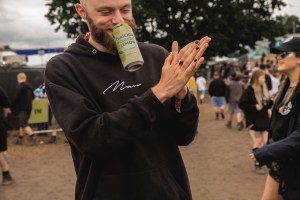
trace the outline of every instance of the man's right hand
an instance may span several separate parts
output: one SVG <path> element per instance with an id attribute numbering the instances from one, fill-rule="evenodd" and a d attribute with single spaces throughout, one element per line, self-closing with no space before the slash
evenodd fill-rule
<path id="1" fill-rule="evenodd" d="M 178 44 L 175 40 L 172 45 L 172 50 L 170 54 L 166 59 L 162 71 L 161 78 L 158 84 L 151 89 L 158 99 L 163 103 L 163 102 L 179 93 L 185 86 L 189 79 L 198 69 L 205 59 L 202 56 L 208 46 L 208 44 L 212 39 L 206 36 L 199 41 L 189 43 L 182 49 L 178 53 Z"/>

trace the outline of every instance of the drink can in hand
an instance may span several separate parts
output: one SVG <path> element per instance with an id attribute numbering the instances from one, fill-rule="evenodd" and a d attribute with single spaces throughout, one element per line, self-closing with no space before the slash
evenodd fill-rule
<path id="1" fill-rule="evenodd" d="M 144 61 L 139 48 L 135 37 L 131 27 L 126 23 L 120 23 L 116 25 L 115 25 L 113 29 L 113 35 L 120 58 L 124 68 L 126 71 L 133 72 L 141 68 L 144 63 Z"/>

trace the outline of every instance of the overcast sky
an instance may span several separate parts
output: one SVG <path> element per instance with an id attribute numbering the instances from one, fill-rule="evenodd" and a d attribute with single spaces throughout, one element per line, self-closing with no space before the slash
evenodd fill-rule
<path id="1" fill-rule="evenodd" d="M 40 48 L 66 47 L 73 41 L 67 39 L 64 32 L 60 32 L 56 33 L 54 30 L 56 26 L 51 26 L 50 23 L 44 16 L 47 13 L 48 9 L 45 5 L 47 1 L 45 0 L 0 0 L 0 44 L 8 45 L 12 48 L 17 49 Z M 296 15 L 300 18 L 300 0 L 286 0 L 287 6 L 277 13 L 283 14 Z"/>

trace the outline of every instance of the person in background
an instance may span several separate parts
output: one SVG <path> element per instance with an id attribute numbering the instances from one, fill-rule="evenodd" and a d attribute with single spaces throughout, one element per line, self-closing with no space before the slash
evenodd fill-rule
<path id="1" fill-rule="evenodd" d="M 58 129 L 60 129 L 60 127 L 56 119 L 52 113 L 51 122 L 51 133 L 45 141 L 46 144 L 55 144 L 57 140 L 57 137 Z"/>
<path id="2" fill-rule="evenodd" d="M 11 113 L 10 107 L 10 103 L 5 91 L 4 90 L 0 85 L 0 165 L 2 169 L 2 173 L 3 179 L 2 184 L 5 185 L 9 185 L 13 183 L 15 181 L 14 180 L 11 175 L 9 169 L 9 165 L 7 159 L 6 161 L 4 154 L 6 150 L 7 152 L 7 135 L 6 122 L 5 122 L 7 115 Z"/>
<path id="3" fill-rule="evenodd" d="M 271 97 L 275 96 L 278 91 L 280 84 L 280 79 L 274 76 L 273 74 L 275 74 L 275 71 L 272 75 L 272 73 L 270 73 L 270 76 L 272 84 L 272 88 L 269 92 Z"/>
<path id="4" fill-rule="evenodd" d="M 246 88 L 240 99 L 239 103 L 239 107 L 243 110 L 246 122 L 246 126 L 249 130 L 249 133 L 251 137 L 253 146 L 252 147 L 253 151 L 266 145 L 268 137 L 268 129 L 270 120 L 268 110 L 273 104 L 270 98 L 269 94 L 268 89 L 265 82 L 265 73 L 262 69 L 257 69 L 252 72 L 249 85 Z M 255 172 L 259 174 L 265 174 L 264 169 L 256 162 L 254 162 L 255 166 Z"/>
<path id="5" fill-rule="evenodd" d="M 241 74 L 240 76 L 235 72 L 234 72 L 230 75 L 229 79 L 230 78 L 227 84 L 226 100 L 228 103 L 228 111 L 227 109 L 228 117 L 228 122 L 226 123 L 226 127 L 231 128 L 232 128 L 232 122 L 234 115 L 235 114 L 236 114 L 237 124 L 237 128 L 240 132 L 244 127 L 243 118 L 243 114 L 241 109 L 239 108 L 238 104 L 241 97 L 243 93 L 245 85 L 244 84 L 240 79 Z"/>
<path id="6" fill-rule="evenodd" d="M 224 113 L 225 105 L 225 97 L 227 88 L 225 82 L 221 79 L 219 74 L 218 72 L 214 72 L 213 79 L 210 83 L 208 88 L 208 92 L 211 97 L 211 103 L 213 108 L 215 112 L 215 119 L 218 120 L 220 116 L 223 120 L 225 117 Z"/>
<path id="7" fill-rule="evenodd" d="M 196 81 L 195 76 L 191 76 L 187 84 L 187 86 L 189 90 L 190 93 L 194 95 L 197 100 L 198 98 L 198 94 L 196 93 L 198 93 Z"/>
<path id="8" fill-rule="evenodd" d="M 32 107 L 32 100 L 34 99 L 34 95 L 32 87 L 28 82 L 27 84 L 27 77 L 25 73 L 22 72 L 17 75 L 17 80 L 18 84 L 17 88 L 16 93 L 12 102 L 12 110 L 17 114 L 19 122 L 19 136 L 15 144 L 22 145 L 23 143 L 24 132 L 25 133 L 29 134 L 28 143 L 29 145 L 33 145 L 36 144 L 36 141 L 33 136 L 34 136 L 31 128 L 28 124 L 28 121 L 31 113 Z"/>
<path id="9" fill-rule="evenodd" d="M 258 162 L 260 166 L 267 165 L 269 168 L 269 173 L 266 179 L 262 200 L 296 200 L 300 199 L 300 114 L 300 37 L 292 37 L 283 42 L 280 46 L 271 48 L 269 52 L 276 54 L 277 63 L 278 67 L 278 71 L 286 75 L 286 78 L 282 84 L 276 96 L 273 108 L 269 131 L 269 140 L 267 145 L 254 151 L 254 152 L 250 154 L 250 159 Z"/>
<path id="10" fill-rule="evenodd" d="M 65 134 L 70 146 L 77 177 L 75 199 L 87 200 L 96 199 L 115 200 L 128 199 L 147 200 L 153 199 L 173 200 L 192 199 L 187 173 L 178 146 L 190 144 L 194 139 L 197 131 L 199 112 L 196 99 L 193 95 L 189 93 L 186 85 L 191 76 L 197 71 L 204 60 L 202 56 L 211 39 L 206 37 L 188 44 L 179 51 L 178 42 L 173 42 L 171 53 L 157 45 L 139 42 L 137 43 L 143 57 L 144 63 L 140 69 L 134 72 L 125 71 L 123 66 L 114 41 L 112 33 L 115 25 L 125 22 L 134 29 L 136 27 L 133 17 L 131 0 L 82 0 L 74 6 L 79 16 L 87 22 L 90 33 L 85 35 L 79 35 L 75 43 L 71 44 L 65 52 L 51 58 L 46 65 L 45 78 L 46 92 L 54 115 Z"/>
<path id="11" fill-rule="evenodd" d="M 203 73 L 199 73 L 199 77 L 196 78 L 197 87 L 198 91 L 198 98 L 201 104 L 202 103 L 203 103 L 205 95 L 206 87 L 206 80 L 203 75 Z"/>

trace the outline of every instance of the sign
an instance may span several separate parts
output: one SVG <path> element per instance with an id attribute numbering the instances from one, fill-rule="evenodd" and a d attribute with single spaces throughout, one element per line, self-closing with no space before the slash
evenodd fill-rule
<path id="1" fill-rule="evenodd" d="M 48 105 L 48 99 L 36 99 L 32 101 L 32 108 L 30 117 L 28 122 L 29 124 L 42 123 L 47 123 L 48 121 L 49 114 Z"/>

